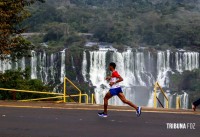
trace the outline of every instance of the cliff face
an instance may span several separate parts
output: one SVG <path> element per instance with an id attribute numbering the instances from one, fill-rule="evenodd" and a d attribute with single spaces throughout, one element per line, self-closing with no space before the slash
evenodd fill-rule
<path id="1" fill-rule="evenodd" d="M 4 71 L 8 69 L 13 69 L 29 67 L 31 68 L 31 77 L 34 79 L 40 79 L 46 84 L 54 87 L 54 91 L 58 92 L 62 92 L 63 88 L 63 78 L 66 76 L 78 84 L 81 88 L 85 86 L 84 92 L 93 92 L 90 87 L 94 87 L 94 92 L 96 93 L 96 97 L 97 103 L 101 104 L 104 94 L 108 91 L 109 87 L 108 83 L 104 79 L 109 73 L 107 69 L 109 62 L 114 61 L 117 65 L 117 69 L 121 75 L 125 79 L 121 84 L 123 88 L 124 92 L 128 99 L 140 105 L 148 106 L 152 106 L 152 95 L 153 85 L 157 80 L 161 86 L 168 90 L 168 96 L 174 103 L 176 96 L 171 94 L 171 89 L 169 88 L 171 83 L 170 76 L 173 74 L 181 74 L 186 71 L 191 71 L 195 69 L 199 69 L 200 58 L 198 52 L 186 51 L 180 50 L 172 51 L 168 50 L 164 51 L 153 50 L 151 51 L 144 49 L 130 49 L 123 52 L 101 50 L 91 51 L 73 51 L 66 49 L 58 52 L 52 53 L 48 53 L 44 51 L 32 51 L 32 58 L 24 58 L 16 62 L 11 63 L 5 62 L 0 61 L 0 71 Z M 186 108 L 188 107 L 188 94 L 178 91 L 176 95 L 178 94 L 182 94 L 183 107 Z M 123 105 L 118 99 L 115 98 L 109 103 L 117 105 Z M 173 103 L 169 105 L 174 108 L 175 104 Z M 162 100 L 163 96 L 158 95 Z"/>

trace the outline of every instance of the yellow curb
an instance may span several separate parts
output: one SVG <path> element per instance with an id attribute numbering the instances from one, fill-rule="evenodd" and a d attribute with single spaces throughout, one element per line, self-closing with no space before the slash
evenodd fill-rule
<path id="1" fill-rule="evenodd" d="M 0 105 L 0 107 L 16 108 L 24 108 L 39 109 L 55 109 L 70 110 L 103 110 L 103 107 L 102 109 L 94 108 L 75 108 L 71 107 L 70 109 L 70 107 L 66 108 L 62 107 L 49 107 L 43 106 L 45 107 L 41 106 L 27 106 L 11 105 Z M 158 110 L 160 111 L 150 110 L 143 110 L 142 112 L 156 113 L 167 114 L 180 114 L 195 115 L 200 115 L 200 113 L 198 112 L 180 112 L 166 111 L 162 111 Z M 130 110 L 118 109 L 109 109 L 110 111 L 114 111 L 129 112 L 134 112 L 134 110 Z"/>

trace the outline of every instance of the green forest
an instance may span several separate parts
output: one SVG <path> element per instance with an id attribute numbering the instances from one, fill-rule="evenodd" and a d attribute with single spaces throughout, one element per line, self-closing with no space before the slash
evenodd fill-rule
<path id="1" fill-rule="evenodd" d="M 116 47 L 121 48 L 119 47 L 129 46 L 131 47 L 146 46 L 168 48 L 173 48 L 200 49 L 200 2 L 196 0 L 137 0 L 59 0 L 46 0 L 46 3 L 38 3 L 30 7 L 29 9 L 32 15 L 29 19 L 24 22 L 24 24 L 29 24 L 28 28 L 28 32 L 38 32 L 42 35 L 32 37 L 32 42 L 36 44 L 44 42 L 53 47 L 64 47 L 77 46 L 81 47 L 86 41 L 103 42 L 111 43 Z M 86 37 L 84 33 L 91 34 L 90 37 Z"/>

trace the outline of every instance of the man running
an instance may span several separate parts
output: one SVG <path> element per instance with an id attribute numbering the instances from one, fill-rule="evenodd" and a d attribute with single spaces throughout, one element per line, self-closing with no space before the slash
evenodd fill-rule
<path id="1" fill-rule="evenodd" d="M 97 114 L 101 117 L 107 117 L 107 112 L 108 100 L 111 98 L 116 95 L 120 98 L 123 103 L 127 104 L 132 107 L 136 110 L 136 115 L 139 117 L 141 114 L 141 109 L 143 108 L 139 107 L 138 107 L 128 100 L 126 99 L 124 95 L 120 86 L 119 87 L 119 83 L 123 81 L 123 79 L 118 73 L 115 69 L 116 68 L 116 64 L 112 62 L 112 63 L 109 64 L 109 69 L 112 73 L 112 75 L 107 77 L 106 80 L 110 82 L 109 84 L 111 88 L 110 88 L 109 92 L 105 95 L 104 100 L 104 112 L 100 113 Z"/>

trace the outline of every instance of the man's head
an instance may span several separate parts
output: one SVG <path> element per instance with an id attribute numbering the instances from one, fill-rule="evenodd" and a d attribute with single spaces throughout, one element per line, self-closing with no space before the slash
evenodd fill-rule
<path id="1" fill-rule="evenodd" d="M 115 70 L 116 66 L 117 65 L 113 62 L 112 61 L 109 65 L 109 70 L 111 71 Z"/>

